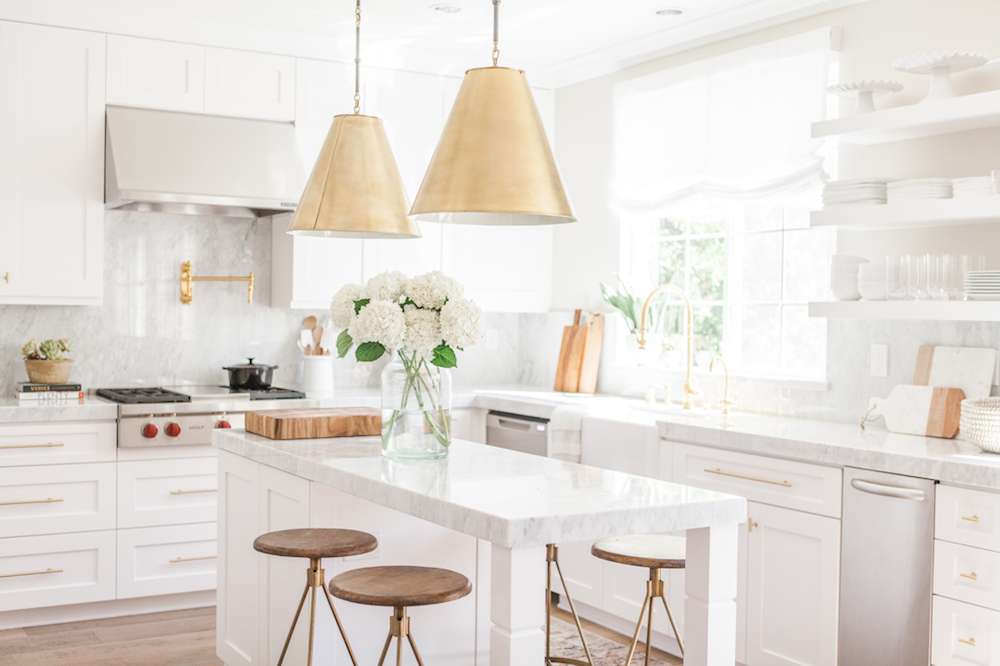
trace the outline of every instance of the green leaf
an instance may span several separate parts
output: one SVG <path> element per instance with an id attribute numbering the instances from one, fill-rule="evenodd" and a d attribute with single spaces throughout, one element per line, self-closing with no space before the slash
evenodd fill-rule
<path id="1" fill-rule="evenodd" d="M 370 299 L 361 299 L 354 302 L 355 315 L 359 314 L 360 310 L 366 305 L 370 302 Z"/>
<path id="2" fill-rule="evenodd" d="M 457 358 L 455 352 L 448 346 L 444 344 L 441 344 L 433 350 L 434 357 L 431 363 L 436 366 L 444 368 L 451 368 L 457 366 Z"/>
<path id="3" fill-rule="evenodd" d="M 353 340 L 346 329 L 339 334 L 336 343 L 339 358 L 344 358 L 353 345 Z"/>
<path id="4" fill-rule="evenodd" d="M 382 356 L 386 351 L 385 347 L 381 344 L 376 342 L 366 342 L 359 345 L 356 351 L 356 359 L 361 362 L 371 362 L 376 360 Z"/>

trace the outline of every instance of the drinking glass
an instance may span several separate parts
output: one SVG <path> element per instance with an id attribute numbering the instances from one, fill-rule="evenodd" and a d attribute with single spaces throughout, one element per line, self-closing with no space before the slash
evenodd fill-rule
<path id="1" fill-rule="evenodd" d="M 927 278 L 926 255 L 907 255 L 906 259 L 907 275 L 907 300 L 924 301 L 930 298 L 927 288 Z"/>
<path id="2" fill-rule="evenodd" d="M 945 288 L 949 300 L 962 300 L 964 295 L 963 282 L 962 255 L 952 254 L 943 256 L 946 266 L 945 274 L 946 276 L 946 284 Z"/>
<path id="3" fill-rule="evenodd" d="M 905 300 L 907 295 L 907 284 L 906 257 L 902 256 L 885 256 L 886 272 L 886 290 L 887 300 Z"/>
<path id="4" fill-rule="evenodd" d="M 926 289 L 930 298 L 934 300 L 943 301 L 949 299 L 948 292 L 948 263 L 946 259 L 947 255 L 927 254 L 924 258 L 925 265 L 927 273 L 926 280 Z"/>

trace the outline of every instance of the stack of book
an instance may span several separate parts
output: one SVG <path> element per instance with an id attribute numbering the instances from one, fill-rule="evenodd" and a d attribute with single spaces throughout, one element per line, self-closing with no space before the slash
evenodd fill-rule
<path id="1" fill-rule="evenodd" d="M 15 397 L 23 404 L 29 404 L 43 401 L 47 403 L 56 402 L 62 403 L 75 402 L 83 402 L 85 394 L 80 384 L 45 384 L 24 382 L 16 384 L 14 390 Z"/>

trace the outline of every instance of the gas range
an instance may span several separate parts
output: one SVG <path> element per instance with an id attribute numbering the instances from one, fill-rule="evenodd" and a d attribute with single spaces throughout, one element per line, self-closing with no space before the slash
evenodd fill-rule
<path id="1" fill-rule="evenodd" d="M 272 388 L 264 390 L 240 391 L 221 386 L 182 386 L 130 389 L 98 389 L 95 394 L 102 399 L 118 403 L 118 447 L 125 448 L 211 444 L 211 430 L 218 428 L 244 428 L 244 412 L 286 408 L 315 408 L 320 406 L 319 400 L 305 398 L 303 393 L 288 389 Z"/>

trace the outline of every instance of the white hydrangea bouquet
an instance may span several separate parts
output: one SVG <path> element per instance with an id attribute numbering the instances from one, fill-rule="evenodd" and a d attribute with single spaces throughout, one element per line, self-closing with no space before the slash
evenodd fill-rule
<path id="1" fill-rule="evenodd" d="M 338 356 L 344 358 L 356 344 L 355 357 L 359 362 L 373 362 L 388 352 L 394 354 L 394 360 L 382 371 L 382 446 L 385 456 L 402 458 L 438 458 L 446 455 L 450 441 L 450 375 L 447 369 L 457 366 L 456 352 L 475 344 L 482 336 L 484 324 L 481 310 L 471 301 L 463 298 L 463 288 L 456 280 L 436 271 L 412 278 L 394 270 L 372 277 L 365 285 L 347 284 L 334 295 L 330 310 L 332 326 L 341 331 L 337 339 Z"/>

